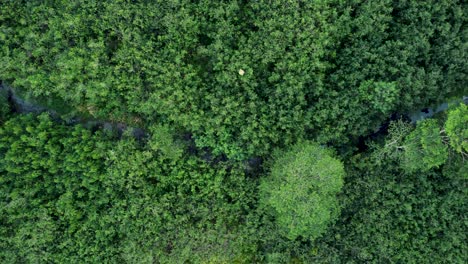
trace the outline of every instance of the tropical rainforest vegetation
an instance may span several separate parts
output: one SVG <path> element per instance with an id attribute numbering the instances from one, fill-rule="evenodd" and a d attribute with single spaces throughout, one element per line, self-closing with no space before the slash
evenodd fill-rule
<path id="1" fill-rule="evenodd" d="M 462 0 L 379 0 L 373 1 L 339 0 L 304 1 L 298 0 L 155 1 L 137 0 L 87 1 L 0 0 L 0 201 L 0 263 L 467 263 L 468 106 L 461 99 L 468 90 L 468 6 Z M 447 103 L 447 109 L 423 120 L 411 120 L 408 114 Z M 32 111 L 20 106 L 27 103 L 39 106 Z"/>

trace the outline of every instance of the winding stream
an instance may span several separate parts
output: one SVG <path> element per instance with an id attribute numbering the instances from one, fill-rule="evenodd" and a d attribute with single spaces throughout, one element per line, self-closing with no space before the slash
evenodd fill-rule
<path id="1" fill-rule="evenodd" d="M 62 116 L 57 110 L 26 100 L 18 95 L 12 88 L 2 83 L 0 85 L 0 95 L 8 96 L 8 100 L 13 106 L 15 113 L 34 113 L 38 114 L 43 112 L 47 112 L 54 118 L 60 119 Z M 87 128 L 93 129 L 91 128 L 101 127 L 102 129 L 118 133 L 118 135 L 122 135 L 126 130 L 131 129 L 134 137 L 139 139 L 147 136 L 147 133 L 143 129 L 129 126 L 127 124 L 87 118 L 83 118 L 78 116 L 73 117 L 68 119 L 67 124 L 73 125 L 80 124 Z M 419 111 L 415 111 L 407 114 L 412 123 L 431 117 L 440 112 L 446 111 L 449 107 L 449 102 L 445 102 L 434 108 L 426 108 Z M 458 101 L 462 101 L 466 104 L 468 104 L 468 96 L 463 96 L 463 97 L 450 103 L 453 103 Z"/>
<path id="2" fill-rule="evenodd" d="M 440 112 L 446 111 L 449 106 L 449 102 L 445 102 L 441 104 L 434 108 L 427 108 L 423 109 L 420 111 L 416 111 L 406 114 L 410 119 L 412 123 L 416 123 L 416 122 L 424 119 L 429 118 Z M 461 99 L 455 100 L 450 102 L 450 103 L 463 102 L 468 105 L 468 97 L 464 95 Z"/>
<path id="3" fill-rule="evenodd" d="M 62 119 L 62 114 L 55 109 L 38 104 L 27 100 L 19 96 L 14 90 L 14 89 L 4 84 L 0 84 L 0 96 L 7 96 L 9 101 L 13 108 L 13 112 L 25 114 L 30 113 L 39 114 L 47 111 L 54 119 Z M 75 115 L 75 116 L 66 119 L 66 124 L 71 125 L 81 124 L 83 126 L 88 129 L 101 128 L 107 131 L 116 132 L 120 137 L 126 130 L 131 130 L 131 133 L 135 138 L 140 139 L 146 137 L 147 133 L 142 128 L 132 127 L 123 123 L 118 123 L 102 120 L 80 117 Z"/>

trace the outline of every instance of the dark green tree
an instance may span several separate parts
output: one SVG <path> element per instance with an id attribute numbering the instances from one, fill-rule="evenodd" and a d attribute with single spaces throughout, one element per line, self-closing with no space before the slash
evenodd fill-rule
<path id="1" fill-rule="evenodd" d="M 466 182 L 467 165 L 459 155 L 449 160 L 438 169 L 410 172 L 405 168 L 400 167 L 398 161 L 388 156 L 384 162 L 361 152 L 348 161 L 346 165 L 347 176 L 342 198 L 343 208 L 339 220 L 316 246 L 316 254 L 309 256 L 309 262 L 314 259 L 321 263 L 424 263 L 429 259 L 435 263 L 463 263 L 467 261 L 466 250 L 466 223 L 462 220 L 467 211 L 466 197 L 467 193 Z"/>
<path id="2" fill-rule="evenodd" d="M 0 123 L 4 122 L 8 117 L 10 113 L 11 109 L 11 107 L 8 101 L 8 96 L 6 91 L 2 89 L 0 89 Z"/>

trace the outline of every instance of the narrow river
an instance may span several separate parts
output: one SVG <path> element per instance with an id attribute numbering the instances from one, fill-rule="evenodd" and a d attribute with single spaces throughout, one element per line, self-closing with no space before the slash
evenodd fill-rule
<path id="1" fill-rule="evenodd" d="M 26 100 L 17 95 L 14 89 L 3 84 L 0 84 L 0 93 L 4 96 L 8 96 L 10 101 L 14 108 L 14 111 L 18 113 L 36 113 L 49 112 L 51 116 L 60 119 L 62 116 L 57 110 Z M 69 124 L 80 124 L 88 128 L 102 127 L 103 129 L 117 132 L 120 136 L 125 130 L 132 129 L 133 137 L 142 138 L 146 136 L 146 132 L 140 128 L 131 127 L 126 124 L 94 119 L 78 117 L 77 115 L 71 118 L 67 118 Z M 413 123 L 433 116 L 437 113 L 447 110 L 449 106 L 449 102 L 445 102 L 432 109 L 429 107 L 424 109 L 405 114 L 411 121 Z M 450 103 L 461 101 L 468 105 L 468 96 L 463 96 L 463 97 Z"/>
<path id="2" fill-rule="evenodd" d="M 105 130 L 117 133 L 120 137 L 126 130 L 130 130 L 133 136 L 138 139 L 143 138 L 147 136 L 146 132 L 142 128 L 132 127 L 126 124 L 107 121 L 90 118 L 85 118 L 75 115 L 71 117 L 61 118 L 64 116 L 55 109 L 24 99 L 16 93 L 14 89 L 3 84 L 0 84 L 0 96 L 7 96 L 9 101 L 13 108 L 13 112 L 25 114 L 30 113 L 38 114 L 44 112 L 48 112 L 53 118 L 65 120 L 67 124 L 72 125 L 80 124 L 85 127 L 91 129 L 99 127 Z"/>

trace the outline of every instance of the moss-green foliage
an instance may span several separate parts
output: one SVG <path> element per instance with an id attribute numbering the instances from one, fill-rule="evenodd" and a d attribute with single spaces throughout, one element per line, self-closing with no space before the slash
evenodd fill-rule
<path id="1" fill-rule="evenodd" d="M 287 152 L 277 154 L 270 175 L 263 181 L 261 186 L 262 198 L 261 202 L 273 208 L 277 223 L 279 227 L 289 239 L 295 239 L 300 236 L 312 240 L 320 236 L 333 221 L 339 213 L 339 208 L 336 196 L 343 184 L 344 169 L 342 163 L 333 156 L 330 150 L 326 149 L 315 143 L 302 142 Z"/>

